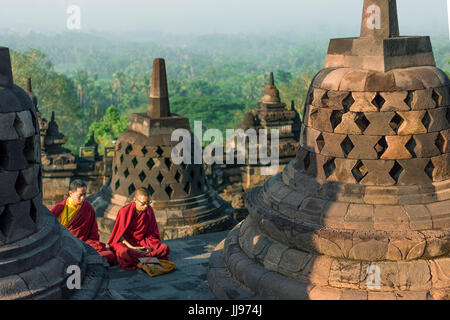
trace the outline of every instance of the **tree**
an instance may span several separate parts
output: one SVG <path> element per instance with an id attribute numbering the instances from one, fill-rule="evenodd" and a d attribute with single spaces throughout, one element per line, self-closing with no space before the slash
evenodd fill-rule
<path id="1" fill-rule="evenodd" d="M 45 54 L 38 50 L 34 49 L 30 49 L 24 52 L 15 51 L 11 50 L 11 60 L 14 80 L 17 85 L 23 88 L 26 88 L 26 81 L 28 77 L 32 77 L 33 90 L 38 99 L 38 107 L 43 116 L 49 118 L 52 111 L 55 111 L 60 130 L 67 136 L 68 140 L 65 146 L 74 152 L 76 151 L 83 140 L 87 130 L 87 126 L 80 111 L 77 99 L 77 92 L 73 80 L 67 76 L 54 71 L 54 65 L 47 59 Z"/>
<path id="2" fill-rule="evenodd" d="M 122 132 L 123 132 L 127 129 L 129 121 L 128 117 L 124 116 L 121 116 L 119 111 L 115 106 L 110 106 L 101 120 L 92 123 L 89 128 L 89 133 L 86 138 L 86 143 L 90 138 L 91 134 L 94 133 L 94 137 L 96 141 L 99 145 L 99 152 L 103 153 L 105 148 L 112 145 L 113 140 L 116 140 Z"/>

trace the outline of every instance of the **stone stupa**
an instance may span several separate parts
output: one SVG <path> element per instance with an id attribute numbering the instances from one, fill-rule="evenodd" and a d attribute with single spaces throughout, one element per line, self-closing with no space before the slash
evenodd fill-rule
<path id="1" fill-rule="evenodd" d="M 52 214 L 42 204 L 41 150 L 40 133 L 36 104 L 27 93 L 13 82 L 9 49 L 0 46 L 0 209 L 0 299 L 94 299 L 106 283 L 106 272 L 102 259 L 96 251 L 73 236 L 66 228 L 62 227 Z M 71 275 L 70 266 L 79 266 L 81 281 L 81 290 L 70 290 L 67 285 L 67 278 Z"/>
<path id="2" fill-rule="evenodd" d="M 299 136 L 298 132 L 300 128 L 298 121 L 299 116 L 294 108 L 287 109 L 285 103 L 281 102 L 280 93 L 275 84 L 273 72 L 271 72 L 269 78 L 269 82 L 264 91 L 264 95 L 257 108 L 248 112 L 245 116 L 243 121 L 238 127 L 244 130 L 255 129 L 257 133 L 262 129 L 267 131 L 268 144 L 267 148 L 270 153 L 271 130 L 276 129 L 279 133 L 279 149 L 278 170 L 280 171 L 292 160 L 296 157 L 296 152 L 299 146 Z M 248 189 L 260 184 L 267 180 L 268 176 L 260 171 L 265 166 L 249 164 L 243 180 L 244 188 Z M 248 161 L 248 153 L 246 155 Z"/>
<path id="3" fill-rule="evenodd" d="M 258 139 L 259 144 L 266 140 L 259 135 L 259 130 L 264 130 L 267 134 L 267 150 L 266 154 L 270 155 L 272 138 L 271 131 L 273 129 L 278 130 L 278 151 L 279 155 L 276 168 L 270 166 L 274 164 L 251 163 L 249 155 L 249 144 L 246 145 L 245 154 L 245 164 L 239 164 L 237 153 L 235 151 L 234 164 L 213 164 L 212 176 L 213 184 L 221 197 L 227 201 L 231 202 L 235 212 L 234 215 L 239 222 L 248 215 L 248 211 L 245 205 L 245 196 L 247 192 L 256 186 L 262 184 L 273 175 L 283 170 L 286 165 L 296 157 L 296 153 L 299 145 L 300 117 L 293 105 L 288 110 L 286 104 L 281 102 L 280 93 L 275 84 L 273 73 L 271 72 L 269 78 L 269 82 L 264 91 L 264 95 L 256 108 L 251 110 L 245 114 L 243 121 L 238 125 L 238 129 L 246 131 L 255 129 Z M 237 138 L 234 138 L 232 144 L 237 143 Z M 258 151 L 261 147 L 258 146 Z"/>
<path id="4" fill-rule="evenodd" d="M 171 159 L 172 150 L 179 142 L 171 141 L 172 132 L 177 129 L 185 129 L 190 131 L 189 119 L 170 112 L 165 63 L 164 59 L 154 59 L 150 96 L 150 100 L 148 112 L 143 114 L 132 114 L 128 130 L 121 134 L 117 141 L 113 163 L 113 173 L 110 183 L 106 185 L 96 194 L 89 198 L 97 212 L 99 228 L 106 242 L 112 229 L 118 210 L 132 201 L 136 189 L 144 187 L 149 190 L 161 237 L 163 240 L 185 237 L 210 232 L 225 230 L 231 226 L 233 222 L 232 215 L 233 211 L 231 206 L 217 195 L 205 180 L 205 174 L 202 164 L 174 164 Z"/>
<path id="5" fill-rule="evenodd" d="M 234 229 L 211 256 L 208 278 L 210 286 L 217 297 L 225 299 L 263 298 L 268 299 L 448 299 L 450 295 L 450 239 L 449 78 L 436 66 L 429 37 L 400 37 L 395 0 L 365 0 L 360 38 L 331 39 L 324 67 L 313 79 L 305 107 L 305 117 L 297 157 L 282 172 L 251 191 L 248 197 L 249 217 Z"/>

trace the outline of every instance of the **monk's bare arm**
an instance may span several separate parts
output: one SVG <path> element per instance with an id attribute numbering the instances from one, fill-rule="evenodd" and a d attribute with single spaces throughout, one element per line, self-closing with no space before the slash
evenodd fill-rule
<path id="1" fill-rule="evenodd" d="M 131 249 L 139 251 L 143 251 L 144 249 L 144 252 L 146 248 L 144 247 L 135 247 L 130 244 L 126 239 L 123 238 L 125 237 L 121 237 L 120 241 L 126 246 Z"/>

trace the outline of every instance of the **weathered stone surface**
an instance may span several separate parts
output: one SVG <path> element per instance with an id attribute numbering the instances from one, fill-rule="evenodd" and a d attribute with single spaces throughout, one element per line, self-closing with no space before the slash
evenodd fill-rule
<path id="1" fill-rule="evenodd" d="M 424 230 L 431 229 L 432 227 L 432 221 L 431 216 L 428 210 L 425 205 L 405 205 L 404 208 L 406 212 L 409 217 L 410 222 L 410 226 L 412 230 Z"/>
<path id="2" fill-rule="evenodd" d="M 308 121 L 307 126 L 315 129 L 321 131 L 329 132 L 333 132 L 333 130 L 330 119 L 333 111 L 330 109 L 315 107 L 311 107 L 309 111 Z"/>
<path id="3" fill-rule="evenodd" d="M 11 276 L 0 279 L 0 296 L 6 299 L 22 299 L 31 294 L 24 280 L 20 276 L 16 275 L 11 275 Z"/>
<path id="4" fill-rule="evenodd" d="M 375 205 L 374 210 L 374 224 L 375 230 L 394 231 L 410 230 L 410 223 L 409 218 L 404 208 L 401 206 Z"/>
<path id="5" fill-rule="evenodd" d="M 331 267 L 329 277 L 329 284 L 334 287 L 343 288 L 354 289 L 358 289 L 359 285 L 359 277 L 361 270 L 361 262 L 355 261 L 344 260 L 340 260 L 334 259 Z"/>
<path id="6" fill-rule="evenodd" d="M 339 68 L 334 70 L 327 74 L 325 78 L 322 80 L 321 87 L 322 88 L 329 90 L 335 90 L 333 91 L 339 90 L 344 91 L 346 90 L 342 90 L 340 84 L 340 80 L 344 78 L 350 71 L 351 73 L 351 69 L 343 68 Z"/>
<path id="7" fill-rule="evenodd" d="M 335 110 L 346 110 L 347 106 L 345 104 L 345 100 L 350 97 L 351 97 L 351 93 L 350 92 L 342 91 L 328 91 L 326 97 L 323 101 L 324 105 L 329 108 Z"/>
<path id="8" fill-rule="evenodd" d="M 321 151 L 321 154 L 328 156 L 337 157 L 345 157 L 343 149 L 341 148 L 341 144 L 347 136 L 343 135 L 335 134 L 323 132 L 322 134 L 323 138 L 324 144 Z"/>
<path id="9" fill-rule="evenodd" d="M 450 97 L 449 92 L 447 87 L 438 87 L 440 88 L 435 88 L 433 89 L 435 94 L 438 96 L 437 101 L 437 103 L 436 107 L 446 107 L 450 105 Z"/>
<path id="10" fill-rule="evenodd" d="M 450 98 L 448 77 L 435 66 L 429 37 L 399 37 L 395 0 L 365 0 L 361 38 L 333 39 L 330 43 L 324 69 L 314 78 L 308 99 L 314 106 L 307 106 L 300 147 L 295 160 L 282 174 L 271 179 L 265 185 L 250 192 L 247 199 L 251 222 L 259 232 L 246 231 L 241 242 L 249 257 L 262 260 L 266 269 L 271 271 L 263 276 L 273 282 L 281 275 L 280 281 L 287 279 L 310 283 L 311 287 L 307 289 L 309 299 L 441 299 L 449 296 L 450 283 L 446 259 L 449 252 L 450 208 L 448 135 Z M 381 28 L 367 28 L 374 17 L 370 5 L 378 5 L 381 9 Z M 264 287 L 264 296 L 275 299 L 285 295 L 278 286 Z M 259 255 L 253 253 L 263 235 L 269 249 L 258 249 Z M 244 273 L 252 272 L 242 267 L 239 272 Z M 246 268 L 252 268 L 250 264 L 242 263 Z"/>
<path id="11" fill-rule="evenodd" d="M 380 138 L 379 136 L 371 136 L 353 135 L 349 135 L 349 139 L 350 139 L 354 146 L 354 147 L 348 155 L 347 157 L 351 159 L 373 160 L 378 158 L 377 151 L 374 149 Z"/>
<path id="12" fill-rule="evenodd" d="M 384 260 L 386 258 L 386 254 L 388 250 L 388 241 L 382 241 L 374 239 L 370 239 L 370 240 L 358 242 L 350 249 L 349 253 L 348 258 L 355 260 L 374 261 Z"/>
<path id="13" fill-rule="evenodd" d="M 363 115 L 367 118 L 369 124 L 364 133 L 366 135 L 387 136 L 391 135 L 395 135 L 395 132 L 393 128 L 392 120 L 396 114 L 393 112 L 382 112 L 378 113 L 372 112 L 368 112 Z"/>
<path id="14" fill-rule="evenodd" d="M 449 179 L 450 175 L 450 165 L 449 167 L 450 159 L 450 154 L 447 153 L 433 158 L 431 160 L 433 166 L 432 177 L 434 181 L 441 181 Z"/>
<path id="15" fill-rule="evenodd" d="M 40 192 L 39 185 L 39 181 L 38 177 L 40 172 L 40 165 L 33 165 L 27 169 L 20 171 L 18 178 L 16 182 L 16 189 L 22 200 L 27 200 L 33 198 Z"/>
<path id="16" fill-rule="evenodd" d="M 398 179 L 398 185 L 424 185 L 431 182 L 431 178 L 427 174 L 425 169 L 431 159 L 416 159 L 402 160 L 398 160 L 399 165 L 403 168 L 403 170 Z"/>
<path id="17" fill-rule="evenodd" d="M 414 110 L 425 110 L 432 109 L 436 107 L 436 102 L 432 99 L 433 89 L 429 88 L 430 89 L 421 90 L 417 90 L 413 92 L 413 98 L 411 104 L 411 109 Z"/>
<path id="18" fill-rule="evenodd" d="M 350 111 L 355 112 L 375 112 L 379 111 L 377 107 L 372 103 L 377 95 L 377 93 L 375 92 L 353 92 L 352 95 L 355 100 L 354 104 L 350 107 Z"/>
<path id="19" fill-rule="evenodd" d="M 409 111 L 410 107 L 406 104 L 405 99 L 406 99 L 408 95 L 408 91 L 399 91 L 395 92 L 384 92 L 379 94 L 384 98 L 385 102 L 380 110 L 381 111 L 383 112 L 388 111 Z"/>
<path id="20" fill-rule="evenodd" d="M 332 118 L 335 123 L 338 123 L 334 130 L 334 133 L 341 134 L 351 134 L 356 135 L 361 134 L 365 131 L 366 127 L 364 125 L 358 126 L 359 121 L 363 115 L 362 113 L 348 112 L 342 114 L 338 112 L 332 113 Z"/>
<path id="21" fill-rule="evenodd" d="M 372 71 L 367 75 L 365 87 L 365 91 L 392 91 L 396 89 L 394 76 L 392 73 L 376 72 Z"/>
<path id="22" fill-rule="evenodd" d="M 369 72 L 370 71 L 354 69 L 350 69 L 350 71 L 345 74 L 345 75 L 340 82 L 339 90 L 344 91 L 351 91 L 353 97 L 356 101 L 356 99 L 353 95 L 353 92 L 358 92 L 363 91 L 365 90 L 367 74 L 368 76 Z"/>
<path id="23" fill-rule="evenodd" d="M 433 287 L 439 289 L 443 288 L 447 289 L 450 285 L 450 258 L 444 258 L 440 259 L 432 260 L 430 262 L 430 268 L 432 276 L 432 281 Z"/>
<path id="24" fill-rule="evenodd" d="M 411 146 L 413 153 L 413 155 L 419 158 L 430 158 L 436 156 L 440 154 L 440 150 L 438 148 L 436 144 L 437 136 L 438 138 L 438 133 L 427 133 L 429 134 L 413 135 L 414 142 Z"/>
<path id="25" fill-rule="evenodd" d="M 411 69 L 395 69 L 391 71 L 394 75 L 394 78 L 396 83 L 397 89 L 404 90 L 419 90 L 424 89 L 424 86 L 421 80 L 414 75 L 414 71 Z"/>
<path id="26" fill-rule="evenodd" d="M 340 182 L 352 184 L 355 183 L 355 178 L 353 174 L 352 173 L 353 168 L 356 166 L 357 160 L 352 160 L 342 159 L 336 158 L 338 159 L 335 159 L 336 170 L 334 171 L 333 176 L 335 180 Z M 332 199 L 336 199 L 336 194 L 328 196 Z"/>
<path id="27" fill-rule="evenodd" d="M 389 173 L 391 169 L 392 169 L 394 165 L 394 161 L 382 160 L 365 160 L 361 162 L 365 165 L 367 171 L 367 175 L 360 181 L 361 184 L 366 185 L 391 186 L 390 185 L 395 185 L 395 181 Z"/>
<path id="28" fill-rule="evenodd" d="M 448 123 L 447 118 L 446 116 L 449 108 L 445 107 L 446 108 L 438 108 L 431 110 L 427 111 L 430 118 L 430 122 L 428 128 L 428 132 L 435 132 L 447 129 L 450 124 Z"/>
<path id="29" fill-rule="evenodd" d="M 70 262 L 63 259 L 61 253 L 71 248 L 62 248 L 60 232 L 66 228 L 61 227 L 51 214 L 42 204 L 42 195 L 40 191 L 41 177 L 40 135 L 35 106 L 26 92 L 12 83 L 12 75 L 7 84 L 5 74 L 11 71 L 8 49 L 2 47 L 0 55 L 0 128 L 0 179 L 2 183 L 0 190 L 0 265 L 4 266 L 0 273 L 0 299 L 16 299 L 69 298 L 70 294 L 66 289 L 65 279 L 67 275 L 65 271 Z M 96 295 L 105 275 L 102 264 L 102 275 L 98 272 L 85 277 L 88 262 L 82 260 L 89 255 L 85 249 L 78 259 L 71 260 L 70 264 L 80 265 L 82 271 L 82 286 L 93 283 L 92 294 L 84 297 L 91 300 Z M 82 243 L 66 229 L 73 242 Z M 59 266 L 58 270 L 51 267 L 55 260 Z M 42 130 L 47 128 L 43 122 Z"/>
<path id="30" fill-rule="evenodd" d="M 312 289 L 309 295 L 309 299 L 314 300 L 338 300 L 342 297 L 343 291 L 338 289 L 325 287 L 318 287 L 319 286 L 312 288 Z"/>
<path id="31" fill-rule="evenodd" d="M 412 155 L 406 147 L 407 143 L 411 140 L 412 136 L 386 136 L 385 138 L 388 147 L 381 156 L 380 159 L 386 160 L 407 159 L 412 158 Z"/>
<path id="32" fill-rule="evenodd" d="M 14 125 L 14 127 L 18 134 L 20 138 L 26 138 L 35 135 L 36 129 L 35 131 L 34 123 L 32 119 L 32 116 L 30 111 L 24 111 L 16 113 L 16 117 Z"/>
<path id="33" fill-rule="evenodd" d="M 6 238 L 9 243 L 13 242 L 24 238 L 35 232 L 37 228 L 35 223 L 32 219 L 30 213 L 30 201 L 24 201 L 6 206 L 4 211 L 1 217 L 2 223 L 2 231 Z"/>
<path id="34" fill-rule="evenodd" d="M 14 140 L 19 138 L 18 134 L 14 128 L 14 122 L 16 118 L 16 113 L 12 112 L 8 112 L 10 113 L 0 113 L 0 123 L 2 123 L 2 125 L 0 128 L 0 140 Z"/>
<path id="35" fill-rule="evenodd" d="M 407 112 L 398 112 L 397 114 L 404 120 L 398 129 L 398 135 L 405 135 L 420 134 L 427 133 L 427 129 L 422 121 L 427 113 L 426 111 L 411 111 Z"/>
<path id="36" fill-rule="evenodd" d="M 317 88 L 313 90 L 313 98 L 312 105 L 316 107 L 323 107 L 324 105 L 323 100 L 322 100 L 327 92 L 327 90 Z"/>
<path id="37" fill-rule="evenodd" d="M 4 206 L 2 205 L 19 202 L 20 198 L 15 189 L 11 187 L 15 185 L 19 173 L 16 171 L 2 171 L 4 172 L 0 172 L 0 181 L 1 179 L 2 183 L 0 186 L 0 205 Z"/>
<path id="38" fill-rule="evenodd" d="M 322 222 L 321 222 L 323 226 L 338 229 L 344 229 L 344 217 L 346 216 L 348 208 L 350 204 L 346 202 L 331 202 L 324 212 L 322 216 Z"/>
<path id="39" fill-rule="evenodd" d="M 27 168 L 28 166 L 24 153 L 25 141 L 23 140 L 12 140 L 8 141 L 0 141 L 0 153 L 3 155 L 0 159 L 0 167 L 4 170 L 11 171 L 15 171 Z"/>
<path id="40" fill-rule="evenodd" d="M 433 229 L 446 229 L 450 228 L 450 200 L 446 200 L 448 201 L 441 201 L 428 204 L 426 206 L 433 222 Z"/>

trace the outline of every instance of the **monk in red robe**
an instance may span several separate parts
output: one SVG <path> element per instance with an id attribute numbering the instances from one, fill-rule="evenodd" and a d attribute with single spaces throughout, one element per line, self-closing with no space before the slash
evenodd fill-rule
<path id="1" fill-rule="evenodd" d="M 144 188 L 140 188 L 135 192 L 134 202 L 122 208 L 118 213 L 113 230 L 108 243 L 116 255 L 118 264 L 123 268 L 134 270 L 139 262 L 139 258 L 148 257 L 155 257 L 162 260 L 168 260 L 170 251 L 168 246 L 161 243 L 159 231 L 154 213 L 150 203 L 148 191 Z"/>
<path id="2" fill-rule="evenodd" d="M 96 214 L 94 209 L 90 203 L 86 199 L 85 201 L 87 186 L 82 180 L 74 180 L 69 187 L 69 196 L 54 206 L 51 210 L 52 214 L 57 218 L 59 222 L 69 230 L 74 236 L 88 244 L 92 247 L 103 257 L 107 259 L 108 263 L 114 264 L 115 260 L 115 255 L 111 250 L 107 250 L 106 245 L 99 241 L 98 226 L 96 220 Z"/>

